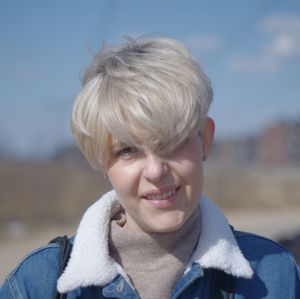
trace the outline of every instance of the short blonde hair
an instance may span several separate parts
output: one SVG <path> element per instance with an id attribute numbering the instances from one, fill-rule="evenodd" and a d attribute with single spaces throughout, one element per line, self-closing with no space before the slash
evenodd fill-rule
<path id="1" fill-rule="evenodd" d="M 211 85 L 209 80 L 200 67 L 198 62 L 193 58 L 184 45 L 173 39 L 159 37 L 161 38 L 150 38 L 128 39 L 125 44 L 118 46 L 103 46 L 87 69 L 82 79 L 83 87 L 74 104 L 72 119 L 72 130 L 81 150 L 93 168 L 102 170 L 109 159 L 110 144 L 109 140 L 114 138 L 123 143 L 139 147 L 144 147 L 163 155 L 171 151 L 178 146 L 188 137 L 197 130 L 199 130 L 205 118 L 213 96 Z"/>

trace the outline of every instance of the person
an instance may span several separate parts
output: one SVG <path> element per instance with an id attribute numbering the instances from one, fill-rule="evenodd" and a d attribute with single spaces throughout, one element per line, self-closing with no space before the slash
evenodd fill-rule
<path id="1" fill-rule="evenodd" d="M 71 239 L 73 246 L 70 258 L 62 274 L 58 275 L 60 247 L 52 243 L 35 251 L 25 258 L 6 279 L 0 291 L 1 298 L 53 298 L 56 289 L 68 298 L 140 298 L 144 299 L 171 298 L 267 298 L 271 299 L 300 298 L 299 287 L 299 268 L 290 254 L 278 244 L 268 239 L 251 234 L 234 230 L 228 223 L 221 209 L 203 194 L 203 164 L 210 152 L 215 128 L 214 121 L 207 114 L 214 94 L 209 79 L 184 45 L 174 39 L 163 37 L 146 37 L 135 39 L 128 39 L 124 44 L 116 46 L 104 46 L 87 69 L 83 77 L 83 88 L 74 105 L 72 120 L 72 129 L 81 150 L 93 168 L 101 171 L 110 182 L 114 190 L 105 194 L 87 210 L 81 221 L 75 237 Z"/>

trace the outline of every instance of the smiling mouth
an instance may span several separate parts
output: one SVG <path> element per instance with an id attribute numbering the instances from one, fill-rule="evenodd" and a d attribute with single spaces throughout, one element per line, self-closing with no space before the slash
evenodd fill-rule
<path id="1" fill-rule="evenodd" d="M 175 195 L 175 193 L 180 189 L 180 185 L 179 187 L 173 188 L 163 192 L 160 192 L 150 193 L 143 197 L 146 198 L 144 199 L 155 201 L 160 201 L 168 199 Z"/>

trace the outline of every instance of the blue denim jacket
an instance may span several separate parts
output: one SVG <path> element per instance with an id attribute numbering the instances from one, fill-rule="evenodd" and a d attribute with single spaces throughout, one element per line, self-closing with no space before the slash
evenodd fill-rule
<path id="1" fill-rule="evenodd" d="M 199 242 L 182 278 L 175 285 L 171 298 L 190 299 L 210 298 L 216 273 L 224 272 L 225 282 L 228 276 L 233 284 L 233 298 L 240 299 L 245 298 L 300 299 L 300 270 L 293 258 L 282 246 L 268 239 L 244 232 L 232 231 L 220 209 L 203 197 L 200 202 L 200 208 L 203 222 Z M 64 273 L 58 280 L 59 257 L 59 244 L 49 244 L 33 252 L 24 259 L 6 279 L 0 291 L 0 298 L 10 299 L 37 298 L 52 299 L 57 287 L 62 292 L 67 293 L 67 299 L 82 298 L 86 299 L 99 298 L 122 298 L 135 299 L 139 298 L 123 269 L 111 259 L 105 249 L 107 245 L 106 230 L 103 230 L 99 240 L 99 231 L 91 232 L 90 227 L 98 224 L 99 218 L 105 227 L 108 224 L 103 219 L 110 221 L 111 213 L 114 213 L 115 197 L 114 193 L 109 193 L 88 210 L 82 220 L 75 238 L 73 249 L 70 260 Z M 100 242 L 97 252 L 91 244 L 97 244 L 97 240 Z"/>

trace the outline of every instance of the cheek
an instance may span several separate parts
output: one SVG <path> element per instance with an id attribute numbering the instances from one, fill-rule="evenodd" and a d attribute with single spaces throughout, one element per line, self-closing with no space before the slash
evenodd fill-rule
<path id="1" fill-rule="evenodd" d="M 202 190 L 203 178 L 203 172 L 202 165 L 201 163 L 197 163 L 197 161 L 194 162 L 196 163 L 194 163 L 188 168 L 186 176 L 187 178 L 188 184 L 196 191 Z"/>
<path id="2" fill-rule="evenodd" d="M 195 149 L 190 151 L 186 154 L 185 159 L 181 161 L 178 165 L 178 174 L 186 187 L 187 197 L 193 202 L 198 202 L 200 196 L 202 192 L 203 186 L 203 166 L 202 161 L 201 148 L 195 146 Z"/>
<path id="3" fill-rule="evenodd" d="M 199 184 L 202 180 L 203 174 L 203 167 L 201 149 L 200 147 L 196 147 L 191 149 L 191 150 L 187 152 L 182 163 L 179 163 L 179 171 L 181 171 L 184 177 L 186 177 L 189 181 L 193 182 L 194 181 L 199 181 Z"/>
<path id="4" fill-rule="evenodd" d="M 113 165 L 115 166 L 110 167 L 107 172 L 108 176 L 113 187 L 121 199 L 123 200 L 130 196 L 134 196 L 136 192 L 138 183 L 138 177 L 134 167 L 126 167 L 117 165 Z"/>

